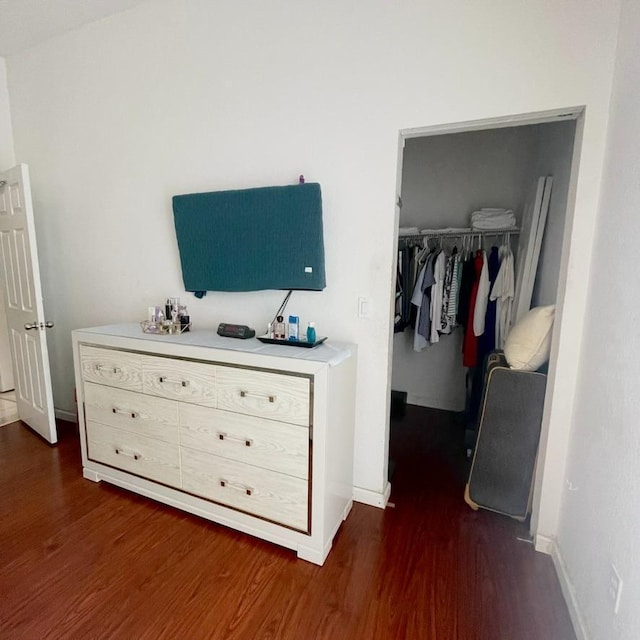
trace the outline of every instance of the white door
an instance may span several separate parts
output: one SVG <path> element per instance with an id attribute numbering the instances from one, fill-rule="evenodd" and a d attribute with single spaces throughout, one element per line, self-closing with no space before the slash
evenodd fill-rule
<path id="1" fill-rule="evenodd" d="M 0 250 L 7 321 L 16 388 L 16 399 L 19 417 L 50 443 L 58 442 L 54 413 L 46 335 L 46 328 L 54 323 L 45 322 L 28 169 L 24 163 L 0 174 Z"/>

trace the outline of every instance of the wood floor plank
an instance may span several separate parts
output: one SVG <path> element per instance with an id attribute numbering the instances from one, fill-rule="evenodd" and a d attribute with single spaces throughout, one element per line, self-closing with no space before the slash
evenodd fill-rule
<path id="1" fill-rule="evenodd" d="M 72 425 L 60 424 L 60 444 L 50 447 L 19 423 L 0 428 L 0 637 L 15 640 L 39 638 L 143 639 L 208 638 L 230 640 L 370 639 L 375 640 L 571 640 L 575 638 L 550 558 L 533 551 L 523 524 L 487 511 L 472 512 L 462 499 L 467 464 L 460 426 L 451 414 L 411 407 L 404 419 L 393 423 L 390 450 L 395 463 L 391 506 L 384 511 L 357 503 L 335 538 L 334 547 L 323 568 L 295 559 L 295 553 L 102 483 L 96 484 L 82 478 L 78 437 Z"/>

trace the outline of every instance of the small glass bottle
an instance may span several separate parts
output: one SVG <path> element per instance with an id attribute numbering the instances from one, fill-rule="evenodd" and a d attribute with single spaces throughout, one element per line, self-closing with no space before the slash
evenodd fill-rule
<path id="1" fill-rule="evenodd" d="M 276 321 L 273 326 L 274 338 L 278 340 L 286 340 L 286 332 L 284 320 L 283 316 L 277 316 Z"/>
<path id="2" fill-rule="evenodd" d="M 312 343 L 312 344 L 316 342 L 316 336 L 315 323 L 313 322 L 309 322 L 307 327 L 306 334 L 307 342 Z"/>

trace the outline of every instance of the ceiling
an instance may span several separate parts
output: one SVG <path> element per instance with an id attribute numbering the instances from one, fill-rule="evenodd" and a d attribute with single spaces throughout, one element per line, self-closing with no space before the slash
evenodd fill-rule
<path id="1" fill-rule="evenodd" d="M 83 25 L 131 8 L 149 0 L 0 0 L 0 56 L 5 57 L 29 48 L 51 38 Z"/>

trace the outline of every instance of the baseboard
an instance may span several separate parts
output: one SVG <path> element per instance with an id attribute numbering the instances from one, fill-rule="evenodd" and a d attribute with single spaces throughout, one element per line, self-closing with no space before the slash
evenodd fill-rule
<path id="1" fill-rule="evenodd" d="M 535 540 L 534 547 L 536 551 L 543 553 L 547 555 L 551 555 L 553 550 L 554 545 L 554 541 L 552 538 L 539 534 L 535 534 Z"/>
<path id="2" fill-rule="evenodd" d="M 73 412 L 68 411 L 60 409 L 54 409 L 55 417 L 60 420 L 70 422 L 77 423 L 77 415 Z"/>
<path id="3" fill-rule="evenodd" d="M 578 604 L 574 588 L 569 577 L 566 566 L 556 541 L 546 538 L 550 545 L 550 553 L 568 610 L 576 636 L 577 640 L 589 640 L 581 613 Z M 538 548 L 537 541 L 539 535 L 536 539 L 536 549 Z"/>
<path id="4" fill-rule="evenodd" d="M 353 487 L 353 500 L 357 502 L 384 509 L 388 502 L 391 490 L 391 485 L 388 481 L 382 493 L 358 487 Z"/>

